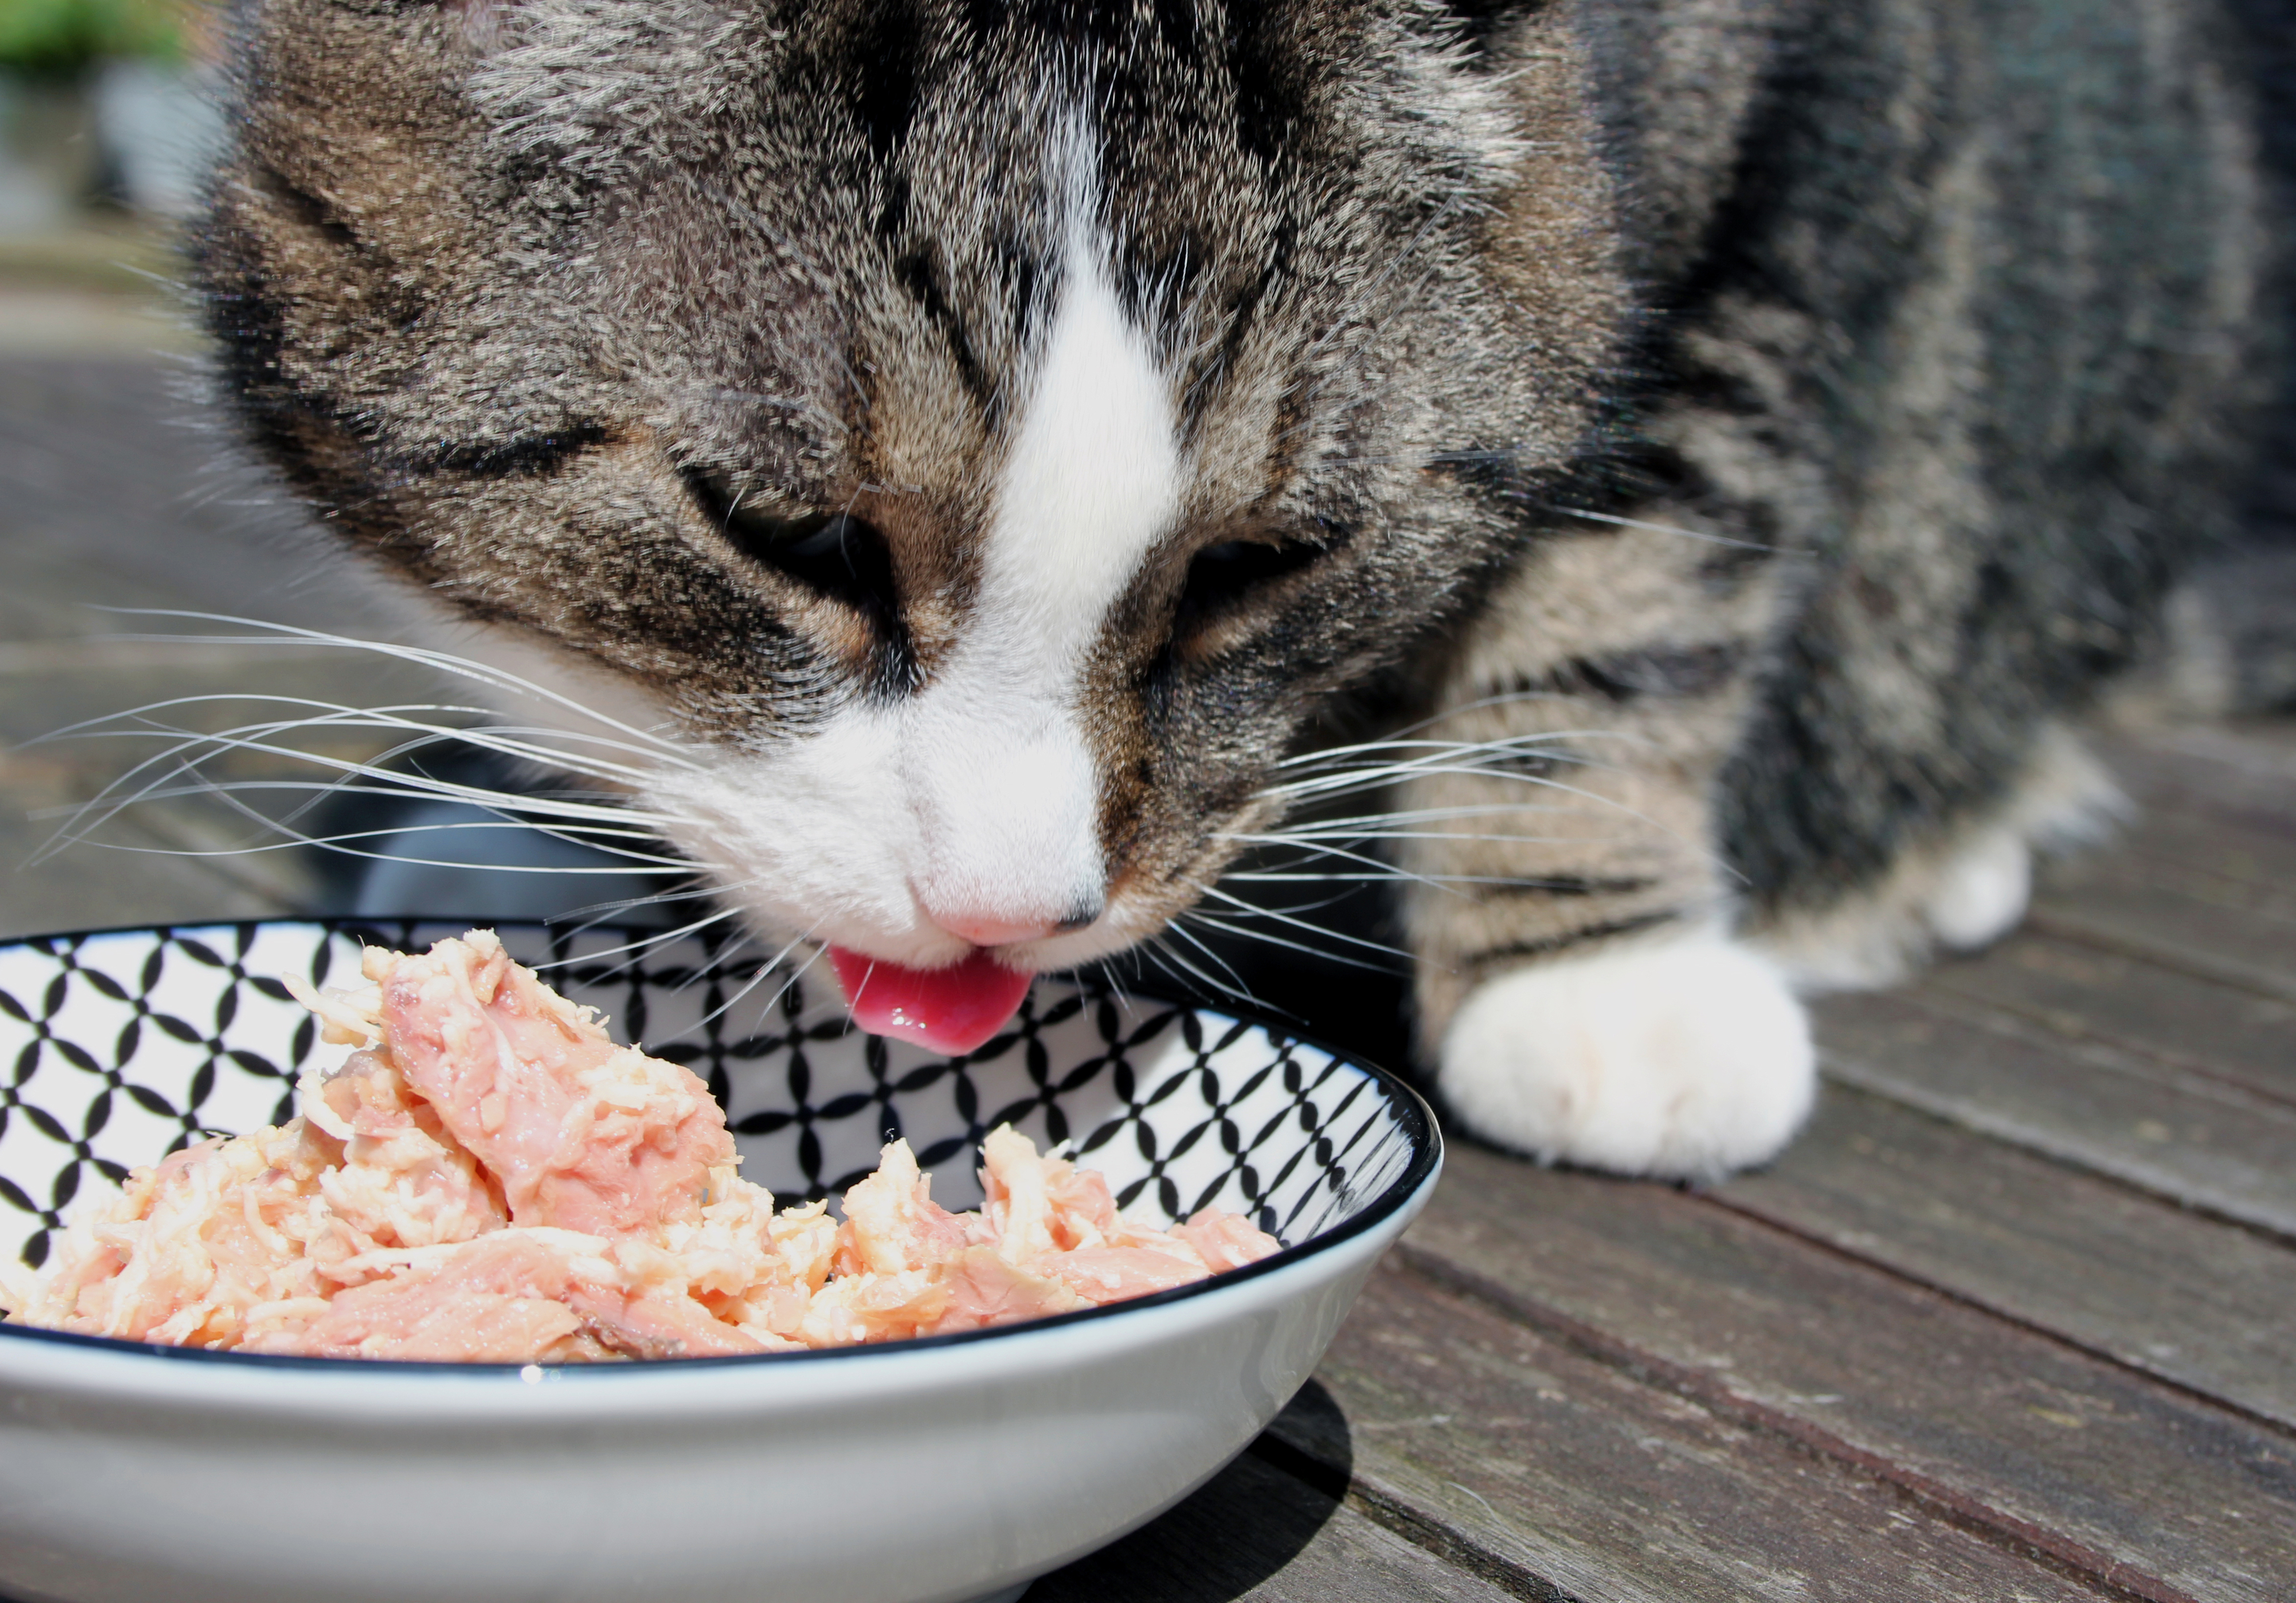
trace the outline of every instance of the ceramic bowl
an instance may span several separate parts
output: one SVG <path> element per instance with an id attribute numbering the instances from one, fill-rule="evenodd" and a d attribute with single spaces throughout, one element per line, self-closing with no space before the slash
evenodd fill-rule
<path id="1" fill-rule="evenodd" d="M 1305 1382 L 1374 1262 L 1431 1192 L 1441 1153 L 1427 1108 L 1402 1083 L 1267 1023 L 1053 978 L 1038 982 L 1011 1031 L 955 1060 L 850 1033 L 827 986 L 755 979 L 755 955 L 690 939 L 633 953 L 619 935 L 504 928 L 504 943 L 568 994 L 611 1012 L 617 1030 L 702 1074 L 727 1109 L 750 1175 L 785 1200 L 836 1191 L 870 1169 L 890 1133 L 906 1134 L 952 1208 L 977 1205 L 973 1144 L 1006 1120 L 1043 1143 L 1070 1140 L 1136 1215 L 1167 1223 L 1209 1203 L 1254 1216 L 1285 1249 L 1250 1267 L 1158 1296 L 1004 1329 L 821 1353 L 578 1367 L 386 1363 L 206 1354 L 0 1326 L 0 1593 L 90 1603 L 537 1600 L 914 1603 L 1017 1596 L 1028 1581 L 1142 1524 L 1214 1474 Z M 72 1207 L 187 1138 L 283 1119 L 299 1067 L 324 1046 L 275 977 L 355 973 L 357 933 L 314 922 L 273 922 L 51 937 L 0 946 L 0 1251 L 37 1262 Z M 396 925 L 357 932 L 405 949 L 459 928 Z"/>

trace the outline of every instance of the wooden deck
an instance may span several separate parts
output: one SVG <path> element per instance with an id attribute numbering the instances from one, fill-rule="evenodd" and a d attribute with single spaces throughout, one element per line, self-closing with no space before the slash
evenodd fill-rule
<path id="1" fill-rule="evenodd" d="M 2024 931 L 1980 958 L 1942 966 L 1909 991 L 1829 1001 L 1817 1010 L 1827 1085 L 1814 1125 L 1773 1168 L 1710 1189 L 1679 1189 L 1531 1168 L 1457 1141 L 1439 1197 L 1376 1277 L 1308 1391 L 1225 1476 L 1154 1526 L 1037 1585 L 1030 1603 L 1331 1599 L 2128 1599 L 2284 1603 L 2296 1597 L 2296 727 L 2284 724 L 2116 737 L 2105 749 L 2145 813 L 2120 843 L 2052 871 Z"/>
<path id="2" fill-rule="evenodd" d="M 2054 871 L 2024 932 L 1980 959 L 1946 966 L 1908 992 L 1829 1002 L 1818 1010 L 1829 1084 L 1816 1124 L 1774 1169 L 1706 1190 L 1538 1170 L 1456 1142 L 1440 1197 L 1374 1280 L 1314 1384 L 1255 1445 L 1201 1493 L 1125 1542 L 1037 1583 L 1029 1603 L 1209 1603 L 1229 1599 L 2296 1599 L 2296 724 L 2119 736 L 2108 752 L 2146 812 L 2121 843 Z M 65 722 L 162 696 L 247 684 L 244 657 L 99 640 L 119 625 L 75 603 L 177 604 L 324 624 L 355 605 L 345 583 L 203 474 L 211 447 L 183 429 L 158 365 L 118 359 L 0 362 L 0 871 L 46 833 L 21 813 L 82 797 L 118 767 L 117 751 L 16 744 Z M 127 856 L 86 850 L 24 875 L 0 872 L 0 931 L 324 909 L 328 888 L 292 860 Z M 150 813 L 123 843 L 200 846 L 229 838 L 219 821 L 188 803 Z M 291 659 L 299 689 L 363 695 L 362 669 L 317 652 Z"/>

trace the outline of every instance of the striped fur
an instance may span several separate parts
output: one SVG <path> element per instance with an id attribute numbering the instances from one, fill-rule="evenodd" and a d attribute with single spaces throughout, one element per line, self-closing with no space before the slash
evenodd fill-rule
<path id="1" fill-rule="evenodd" d="M 2043 740 L 2137 653 L 2188 554 L 2230 528 L 2281 356 L 2261 307 L 2282 258 L 2236 20 L 2185 0 L 1571 0 L 1539 6 L 1387 0 L 246 0 L 238 47 L 238 115 L 199 254 L 225 389 L 251 438 L 347 536 L 457 616 L 615 680 L 705 758 L 653 789 L 759 929 L 930 965 L 990 943 L 1023 968 L 1083 962 L 1155 936 L 1311 788 L 1284 779 L 1331 698 L 1380 682 L 1409 732 L 1361 760 L 1363 783 L 1394 779 L 1390 824 L 1429 1061 L 1471 1123 L 1527 1151 L 1670 1173 L 1728 1167 L 1773 1150 L 1807 1103 L 1808 1041 L 1784 989 L 1808 931 L 1857 921 L 1888 953 L 1973 930 L 2027 836 Z M 1669 1103 L 1768 1110 L 1621 1142 L 1601 1064 L 1628 1060 L 1731 1093 Z M 1620 1035 L 1603 1021 L 1644 975 L 1677 974 L 1679 1019 Z M 1730 1055 L 1685 1043 L 1738 1030 Z"/>

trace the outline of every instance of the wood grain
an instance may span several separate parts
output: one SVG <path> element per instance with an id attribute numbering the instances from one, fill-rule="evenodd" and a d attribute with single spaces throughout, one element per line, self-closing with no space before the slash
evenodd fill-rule
<path id="1" fill-rule="evenodd" d="M 1767 1171 L 1734 1179 L 1712 1193 L 1718 1199 L 2131 1365 L 2296 1428 L 2296 1250 L 2080 1174 L 1862 1092 L 1832 1085 L 1804 1136 Z"/>
<path id="2" fill-rule="evenodd" d="M 1914 1490 L 1946 1509 L 2146 1596 L 2282 1603 L 2296 1593 L 2296 1442 L 2280 1433 L 1679 1190 L 1538 1169 L 1455 1145 L 1442 1190 L 1405 1240 L 1413 1262 L 1473 1290 L 1529 1325 L 1565 1336 L 1679 1389 L 1686 1398 L 1743 1416 Z"/>
<path id="3" fill-rule="evenodd" d="M 2152 961 L 2168 968 L 2285 1000 L 2296 1000 L 2296 909 L 2278 888 L 2259 889 L 2254 883 L 2139 856 L 2134 850 L 2111 850 L 2085 855 L 2046 867 L 2028 921 L 2030 927 L 2046 934 L 2071 937 Z"/>
<path id="4" fill-rule="evenodd" d="M 2149 815 L 2172 811 L 2184 812 L 2288 844 L 2296 844 L 2296 816 L 2289 799 L 2296 789 L 2296 740 L 2289 719 L 2230 724 L 2165 727 L 2108 737 L 2095 743 L 2098 753 L 2131 798 Z M 2279 873 L 2284 884 L 2292 879 L 2284 867 Z"/>
<path id="5" fill-rule="evenodd" d="M 1827 998 L 1814 1010 L 1821 1056 L 1829 1076 L 1927 1110 L 1990 1135 L 2126 1181 L 2170 1199 L 2293 1237 L 2296 1230 L 2296 1108 L 2098 1043 L 2065 1040 L 2040 1026 L 1958 1002 L 1950 993 L 1909 993 Z"/>
<path id="6" fill-rule="evenodd" d="M 2100 1041 L 2133 1049 L 2171 1066 L 2227 1080 L 2265 1095 L 2296 1103 L 2296 1003 L 2181 974 L 2098 947 L 2030 934 L 2015 936 L 1977 961 L 1946 961 L 1925 977 L 1922 988 L 1927 994 L 1947 993 L 1986 1003 L 2043 1026 L 2068 1042 Z"/>
<path id="7" fill-rule="evenodd" d="M 1327 1421 L 1286 1416 L 1275 1434 L 1322 1461 L 1351 1461 L 1358 1496 L 1392 1518 L 1445 1533 L 1466 1560 L 1514 1574 L 1517 1594 L 1658 1603 L 1771 1598 L 1868 1603 L 1874 1599 L 2096 1599 L 2098 1591 L 1921 1510 L 1893 1486 L 1811 1455 L 1794 1443 L 1658 1387 L 1392 1264 L 1377 1273 L 1318 1373 L 1344 1411 L 1349 1440 L 1333 1443 Z"/>

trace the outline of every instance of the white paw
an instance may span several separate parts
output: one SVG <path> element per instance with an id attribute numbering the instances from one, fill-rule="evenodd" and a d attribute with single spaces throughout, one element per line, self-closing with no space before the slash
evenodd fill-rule
<path id="1" fill-rule="evenodd" d="M 1564 1161 L 1628 1174 L 1709 1177 L 1764 1160 L 1782 1149 L 1808 1113 L 1816 1090 L 1815 1057 L 1803 1010 L 1773 963 L 1711 932 L 1616 946 L 1585 957 L 1552 961 L 1504 975 L 1472 992 L 1454 1018 L 1441 1047 L 1439 1085 L 1447 1103 L 1472 1132 L 1546 1162 Z"/>
<path id="2" fill-rule="evenodd" d="M 1951 950 L 1972 951 L 1987 946 L 2013 928 L 2024 916 L 2030 895 L 2032 853 L 2018 831 L 2002 826 L 1975 837 L 1942 865 L 1922 908 L 1923 920 L 1939 943 Z"/>

